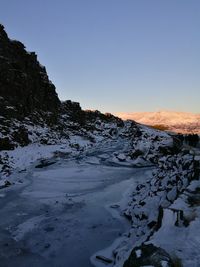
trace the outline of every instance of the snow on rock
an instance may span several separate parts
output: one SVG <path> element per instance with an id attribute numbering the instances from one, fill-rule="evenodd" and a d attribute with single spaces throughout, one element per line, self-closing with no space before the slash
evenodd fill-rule
<path id="1" fill-rule="evenodd" d="M 123 213 L 128 219 L 132 225 L 130 231 L 119 238 L 106 253 L 97 255 L 105 262 L 111 259 L 113 266 L 120 267 L 124 264 L 125 260 L 129 259 L 132 250 L 137 247 L 135 254 L 139 260 L 142 256 L 141 244 L 145 242 L 157 231 L 162 227 L 163 216 L 173 213 L 172 209 L 167 213 L 165 211 L 186 189 L 190 183 L 198 176 L 199 158 L 193 153 L 188 153 L 175 145 L 172 137 L 165 133 L 127 121 L 124 125 L 119 127 L 116 122 L 104 122 L 99 119 L 93 124 L 86 124 L 90 129 L 81 128 L 79 124 L 73 122 L 69 122 L 65 132 L 67 138 L 62 137 L 55 131 L 53 131 L 48 128 L 30 126 L 28 131 L 31 136 L 31 144 L 23 147 L 19 146 L 13 150 L 5 151 L 0 151 L 1 161 L 1 167 L 2 185 L 5 186 L 5 180 L 9 178 L 9 181 L 15 182 L 15 177 L 11 174 L 17 171 L 21 172 L 25 171 L 32 164 L 39 160 L 39 165 L 44 164 L 50 164 L 45 159 L 54 157 L 52 162 L 58 157 L 83 156 L 90 152 L 94 151 L 113 142 L 118 141 L 118 152 L 113 152 L 111 159 L 105 151 L 100 155 L 99 160 L 90 158 L 90 162 L 94 164 L 99 164 L 101 160 L 108 163 L 131 167 L 132 166 L 142 167 L 147 166 L 154 166 L 154 170 L 150 175 L 148 181 L 137 185 L 136 190 L 130 194 L 129 199 L 128 206 L 124 207 Z M 164 266 L 172 259 L 167 262 L 161 257 L 160 264 Z M 152 248 L 152 252 L 155 249 L 159 255 L 165 253 L 156 248 Z M 20 230 L 16 233 L 19 239 L 23 234 Z M 177 219 L 177 225 L 182 225 L 184 221 Z M 182 218 L 182 213 L 178 212 L 178 218 Z M 31 229 L 31 223 L 26 228 Z M 197 200 L 191 199 L 195 204 Z M 41 143 L 41 139 L 46 141 Z M 120 145 L 120 140 L 124 141 Z M 196 188 L 190 188 L 191 191 Z M 96 264 L 94 259 L 93 263 Z"/>
<path id="2" fill-rule="evenodd" d="M 123 154 L 121 153 L 116 156 L 119 161 L 125 161 L 126 160 L 126 156 Z"/>
<path id="3" fill-rule="evenodd" d="M 102 123 L 101 127 L 98 131 L 90 130 L 88 131 L 77 123 L 70 121 L 64 124 L 65 129 L 62 133 L 56 129 L 50 127 L 42 121 L 41 125 L 29 123 L 29 120 L 27 118 L 27 122 L 20 122 L 13 120 L 9 128 L 9 132 L 3 140 L 7 140 L 8 144 L 8 150 L 0 150 L 0 173 L 2 177 L 7 177 L 11 175 L 13 171 L 17 168 L 18 170 L 27 168 L 31 164 L 37 160 L 44 158 L 50 158 L 50 157 L 69 154 L 74 155 L 82 152 L 92 148 L 94 145 L 97 146 L 102 142 L 106 142 L 107 139 L 110 140 L 117 137 L 110 135 L 108 127 L 109 126 L 117 132 L 122 131 L 122 127 L 117 127 L 117 122 L 113 121 L 109 123 Z M 26 129 L 28 143 L 20 145 L 11 141 L 13 134 L 15 128 L 19 129 Z M 10 151 L 10 144 L 12 145 L 12 149 Z M 88 128 L 88 123 L 84 126 Z"/>
<path id="4" fill-rule="evenodd" d="M 132 122 L 128 122 L 119 125 L 118 119 L 114 117 L 103 117 L 103 119 L 94 117 L 94 122 L 87 122 L 82 128 L 78 122 L 68 121 L 62 126 L 66 125 L 61 135 L 56 129 L 49 127 L 46 123 L 42 122 L 39 125 L 33 124 L 27 117 L 24 123 L 13 120 L 10 126 L 10 135 L 12 135 L 12 129 L 19 128 L 28 133 L 27 140 L 31 143 L 21 146 L 13 147 L 13 150 L 4 150 L 0 151 L 0 170 L 3 177 L 8 177 L 15 168 L 24 169 L 32 163 L 41 158 L 48 158 L 59 154 L 57 151 L 64 154 L 82 153 L 85 151 L 90 150 L 94 147 L 98 147 L 100 143 L 110 142 L 113 140 L 118 140 L 121 138 L 125 140 L 126 145 L 124 145 L 119 153 L 113 153 L 113 158 L 109 158 L 111 163 L 127 165 L 128 166 L 150 166 L 156 162 L 158 158 L 158 155 L 163 155 L 163 151 L 160 151 L 160 147 L 173 146 L 173 140 L 168 134 L 158 131 L 152 130 L 147 127 L 141 126 Z M 104 116 L 100 112 L 94 115 L 89 116 Z M 87 126 L 91 129 L 86 130 Z M 105 121 L 109 119 L 111 121 Z"/>
<path id="5" fill-rule="evenodd" d="M 167 196 L 166 196 L 169 201 L 172 202 L 176 199 L 177 195 L 177 189 L 175 185 L 167 194 Z"/>
<path id="6" fill-rule="evenodd" d="M 166 220 L 164 217 L 168 214 L 166 211 L 186 189 L 190 191 L 197 189 L 200 182 L 195 180 L 199 174 L 199 168 L 200 164 L 194 168 L 194 156 L 184 154 L 182 151 L 177 154 L 171 155 L 161 157 L 158 161 L 157 167 L 149 178 L 149 180 L 144 183 L 137 186 L 135 192 L 133 192 L 127 207 L 124 210 L 124 214 L 130 221 L 132 225 L 131 230 L 127 233 L 127 237 L 115 248 L 113 253 L 116 255 L 116 260 L 114 266 L 118 267 L 123 265 L 124 261 L 128 258 L 127 262 L 131 262 L 131 258 L 129 256 L 134 247 L 138 249 L 133 251 L 138 258 L 138 253 L 135 252 L 142 248 L 141 247 L 142 243 L 146 241 L 157 231 L 162 227 L 163 221 L 170 222 L 180 226 L 187 222 L 182 220 L 182 212 L 177 211 L 178 205 L 174 212 L 174 207 L 169 210 L 170 217 L 169 215 Z M 162 258 L 160 258 L 160 266 L 172 266 Z M 173 215 L 176 211 L 177 216 L 170 221 L 169 218 Z M 197 200 L 194 199 L 192 200 L 195 204 Z M 129 267 L 128 263 L 124 265 Z M 171 262 L 173 260 L 169 257 Z M 148 264 L 152 263 L 150 260 Z"/>

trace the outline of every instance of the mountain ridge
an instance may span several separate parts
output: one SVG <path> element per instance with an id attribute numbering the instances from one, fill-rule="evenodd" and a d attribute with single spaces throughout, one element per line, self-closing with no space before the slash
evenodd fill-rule
<path id="1" fill-rule="evenodd" d="M 195 133 L 200 134 L 200 113 L 183 112 L 160 110 L 162 111 L 152 112 L 132 112 L 128 113 L 122 112 L 114 113 L 118 116 L 124 120 L 134 120 L 139 123 L 145 124 L 151 126 L 157 126 L 155 125 L 165 126 L 167 130 L 175 132 L 183 133 L 184 134 Z"/>

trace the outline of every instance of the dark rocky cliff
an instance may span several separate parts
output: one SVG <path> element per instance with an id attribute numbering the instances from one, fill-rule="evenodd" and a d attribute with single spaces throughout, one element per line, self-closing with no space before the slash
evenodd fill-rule
<path id="1" fill-rule="evenodd" d="M 9 39 L 2 25 L 0 25 L 0 97 L 1 104 L 0 115 L 5 115 L 22 118 L 35 111 L 42 111 L 57 112 L 60 105 L 60 101 L 55 90 L 55 86 L 51 82 L 48 77 L 45 67 L 41 66 L 37 59 L 37 55 L 33 52 L 29 53 L 25 50 L 25 46 L 19 41 Z"/>
<path id="2" fill-rule="evenodd" d="M 123 126 L 122 120 L 110 114 L 103 114 L 98 111 L 83 111 L 79 103 L 69 100 L 62 102 L 59 99 L 55 87 L 49 79 L 45 67 L 41 65 L 37 59 L 37 55 L 33 52 L 27 52 L 24 45 L 18 41 L 9 39 L 3 25 L 0 24 L 0 150 L 14 149 L 18 145 L 24 146 L 34 142 L 46 144 L 58 143 L 62 138 L 66 139 L 71 134 L 84 134 L 88 130 L 87 135 L 95 130 L 102 131 L 105 123 L 115 123 L 119 126 Z M 108 134 L 113 134 L 111 130 Z"/>

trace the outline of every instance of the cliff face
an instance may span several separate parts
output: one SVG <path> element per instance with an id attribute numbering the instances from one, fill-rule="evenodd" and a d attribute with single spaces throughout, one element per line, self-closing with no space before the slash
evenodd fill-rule
<path id="1" fill-rule="evenodd" d="M 60 101 L 55 90 L 55 86 L 51 82 L 48 77 L 45 67 L 40 65 L 37 59 L 37 55 L 33 52 L 29 53 L 25 50 L 25 46 L 19 41 L 9 39 L 2 25 L 0 25 L 0 97 L 0 103 L 1 107 L 0 111 L 0 115 L 21 118 L 30 114 L 35 111 L 40 111 L 57 112 L 60 105 Z"/>
<path id="2" fill-rule="evenodd" d="M 82 110 L 79 103 L 68 100 L 61 103 L 58 97 L 54 86 L 49 79 L 45 67 L 40 65 L 34 52 L 29 53 L 25 50 L 25 46 L 19 41 L 9 39 L 4 29 L 3 25 L 0 24 L 0 151 L 12 149 L 19 145 L 24 146 L 32 143 L 53 144 L 64 141 L 71 135 L 85 135 L 86 138 L 93 139 L 91 135 L 93 131 L 104 132 L 106 126 L 107 135 L 110 136 L 114 133 L 109 131 L 106 124 L 115 125 L 122 127 L 123 123 L 121 119 L 117 118 L 110 114 L 102 114 L 98 111 L 92 112 L 86 112 Z"/>

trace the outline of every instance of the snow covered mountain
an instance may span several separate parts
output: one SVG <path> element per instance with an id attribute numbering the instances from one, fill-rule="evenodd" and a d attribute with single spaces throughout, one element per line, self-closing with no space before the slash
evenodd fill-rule
<path id="1" fill-rule="evenodd" d="M 200 114 L 196 114 L 183 112 L 165 111 L 159 111 L 157 112 L 148 112 L 126 113 L 116 113 L 116 115 L 125 120 L 129 119 L 130 120 L 134 120 L 137 122 L 148 125 L 153 126 L 157 126 L 167 130 L 179 133 L 195 133 L 200 134 Z"/>

